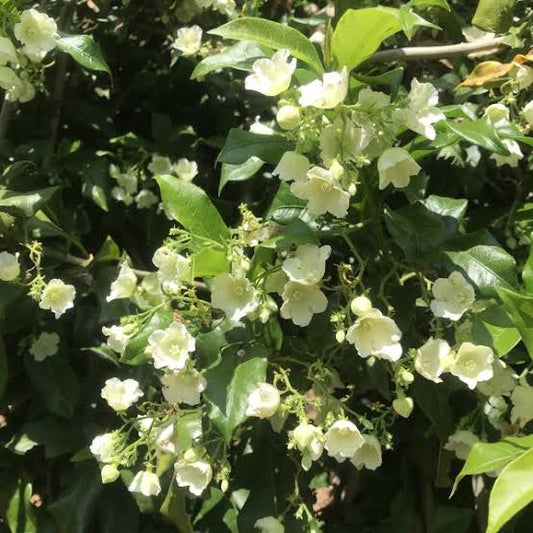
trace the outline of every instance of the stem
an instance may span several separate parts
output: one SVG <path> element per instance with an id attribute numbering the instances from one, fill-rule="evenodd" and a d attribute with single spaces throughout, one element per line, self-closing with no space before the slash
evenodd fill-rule
<path id="1" fill-rule="evenodd" d="M 0 140 L 5 140 L 7 135 L 7 131 L 10 120 L 16 108 L 16 104 L 9 100 L 6 92 L 2 105 L 0 113 Z"/>

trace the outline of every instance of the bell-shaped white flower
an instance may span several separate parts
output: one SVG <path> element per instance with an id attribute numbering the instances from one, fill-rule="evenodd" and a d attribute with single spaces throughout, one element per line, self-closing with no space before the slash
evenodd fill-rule
<path id="1" fill-rule="evenodd" d="M 325 437 L 325 448 L 330 456 L 335 458 L 339 462 L 352 458 L 357 450 L 366 442 L 364 438 L 355 424 L 347 420 L 338 420 L 327 430 Z"/>
<path id="2" fill-rule="evenodd" d="M 464 430 L 459 430 L 449 437 L 444 449 L 454 452 L 457 458 L 461 460 L 466 460 L 471 449 L 476 443 L 480 442 L 480 439 L 475 434 L 470 431 Z"/>
<path id="3" fill-rule="evenodd" d="M 347 94 L 348 88 L 348 72 L 345 66 L 341 72 L 329 72 L 324 74 L 321 80 L 315 80 L 306 85 L 300 86 L 300 91 L 301 95 L 299 101 L 300 105 L 304 107 L 310 106 L 323 109 L 330 109 L 335 107 L 339 104 L 343 102 Z"/>
<path id="4" fill-rule="evenodd" d="M 0 252 L 0 281 L 11 281 L 19 277 L 20 273 L 20 265 L 18 261 L 18 254 L 12 254 L 6 251 L 2 251 L 4 252 Z"/>
<path id="5" fill-rule="evenodd" d="M 296 68 L 296 58 L 290 59 L 290 51 L 286 49 L 276 51 L 271 59 L 266 58 L 262 58 L 255 61 L 252 66 L 253 73 L 245 78 L 245 89 L 259 92 L 267 96 L 275 96 L 287 90 L 290 86 L 292 75 Z"/>
<path id="6" fill-rule="evenodd" d="M 524 427 L 529 421 L 533 420 L 533 389 L 523 378 L 518 386 L 514 388 L 511 395 L 511 401 L 513 405 L 511 412 L 511 421 L 513 424 L 518 423 L 520 427 Z"/>
<path id="7" fill-rule="evenodd" d="M 295 254 L 284 261 L 282 265 L 282 269 L 287 275 L 290 280 L 305 285 L 313 285 L 319 282 L 324 277 L 326 260 L 330 257 L 331 252 L 331 248 L 328 244 L 320 247 L 312 244 L 305 244 L 297 247 Z"/>
<path id="8" fill-rule="evenodd" d="M 128 487 L 129 492 L 137 492 L 147 497 L 160 495 L 161 489 L 159 478 L 155 473 L 148 471 L 140 471 L 135 476 Z"/>
<path id="9" fill-rule="evenodd" d="M 496 358 L 493 363 L 493 376 L 489 380 L 478 383 L 477 390 L 486 396 L 506 396 L 510 395 L 516 385 L 516 381 L 514 373 L 511 367 L 507 366 L 504 361 Z"/>
<path id="10" fill-rule="evenodd" d="M 360 106 L 366 109 L 381 109 L 385 107 L 390 104 L 390 96 L 382 92 L 378 91 L 374 91 L 369 87 L 365 87 L 359 92 L 358 97 L 358 102 Z"/>
<path id="11" fill-rule="evenodd" d="M 533 99 L 526 104 L 522 110 L 522 113 L 524 117 L 530 128 L 533 128 Z"/>
<path id="12" fill-rule="evenodd" d="M 190 259 L 181 255 L 174 251 L 165 247 L 160 247 L 154 254 L 152 261 L 158 269 L 158 278 L 165 290 L 176 291 L 184 280 L 188 280 L 191 275 L 191 268 Z"/>
<path id="13" fill-rule="evenodd" d="M 150 190 L 148 189 L 142 189 L 135 197 L 135 202 L 138 209 L 149 209 L 159 203 L 159 197 Z"/>
<path id="14" fill-rule="evenodd" d="M 492 349 L 488 347 L 480 345 L 475 345 L 469 342 L 464 342 L 461 345 L 450 367 L 450 373 L 457 377 L 467 385 L 470 389 L 474 389 L 478 382 L 489 380 L 493 375 L 493 367 L 494 355 Z"/>
<path id="15" fill-rule="evenodd" d="M 474 168 L 477 167 L 481 159 L 481 153 L 479 149 L 475 144 L 465 149 L 466 154 L 465 163 Z"/>
<path id="16" fill-rule="evenodd" d="M 74 300 L 76 293 L 74 286 L 65 283 L 59 279 L 51 279 L 43 290 L 40 296 L 39 308 L 46 310 L 49 310 L 53 312 L 56 319 L 63 315 L 66 311 L 74 306 Z"/>
<path id="17" fill-rule="evenodd" d="M 274 176 L 278 176 L 281 181 L 291 181 L 302 182 L 306 181 L 306 174 L 310 167 L 310 162 L 304 155 L 291 151 L 287 151 L 282 156 L 278 164 L 272 173 Z"/>
<path id="18" fill-rule="evenodd" d="M 148 341 L 152 356 L 155 369 L 167 368 L 173 370 L 180 370 L 185 367 L 189 359 L 189 354 L 195 350 L 195 340 L 188 331 L 184 324 L 177 322 L 173 322 L 166 330 L 156 330 L 149 336 Z"/>
<path id="19" fill-rule="evenodd" d="M 421 376 L 436 383 L 442 382 L 441 375 L 451 364 L 451 349 L 449 345 L 445 340 L 429 338 L 427 342 L 416 351 L 415 360 L 415 368 Z"/>
<path id="20" fill-rule="evenodd" d="M 510 155 L 502 155 L 494 153 L 489 157 L 494 160 L 498 168 L 504 165 L 508 165 L 513 168 L 516 168 L 523 157 L 519 144 L 515 141 L 511 139 L 503 139 L 501 142 L 507 149 L 510 153 Z"/>
<path id="21" fill-rule="evenodd" d="M 276 518 L 272 516 L 267 516 L 259 519 L 254 523 L 254 528 L 259 530 L 262 533 L 284 533 L 285 529 L 282 523 Z"/>
<path id="22" fill-rule="evenodd" d="M 176 173 L 179 178 L 185 181 L 191 182 L 198 174 L 198 165 L 195 161 L 191 161 L 186 158 L 179 158 L 174 168 Z"/>
<path id="23" fill-rule="evenodd" d="M 222 310 L 230 320 L 238 320 L 255 310 L 259 304 L 257 292 L 251 282 L 243 276 L 235 276 L 228 273 L 224 273 L 216 276 L 213 281 L 211 296 L 211 302 L 213 307 Z"/>
<path id="24" fill-rule="evenodd" d="M 320 134 L 320 141 L 321 157 L 326 165 L 330 165 L 333 160 L 341 154 L 344 159 L 349 159 L 357 163 L 359 159 L 365 156 L 365 150 L 371 142 L 372 134 L 371 130 L 367 127 L 360 126 L 352 120 L 338 117 L 333 123 L 323 127 Z"/>
<path id="25" fill-rule="evenodd" d="M 47 332 L 42 332 L 32 343 L 29 351 L 36 361 L 42 361 L 46 358 L 57 354 L 60 338 L 58 334 L 54 332 L 49 333 Z"/>
<path id="26" fill-rule="evenodd" d="M 9 38 L 5 37 L 0 37 L 0 66 L 4 66 L 8 63 L 15 65 L 19 62 L 18 61 L 15 48 L 12 42 Z"/>
<path id="27" fill-rule="evenodd" d="M 280 108 L 276 114 L 276 120 L 278 124 L 282 129 L 287 130 L 293 130 L 300 124 L 301 120 L 301 114 L 299 108 L 295 106 L 291 105 L 285 105 Z"/>
<path id="28" fill-rule="evenodd" d="M 175 420 L 174 416 L 162 423 L 157 423 L 152 417 L 140 416 L 138 418 L 138 432 L 140 437 L 144 436 L 148 438 L 149 442 L 153 444 L 159 450 L 165 453 L 175 453 L 177 445 L 176 443 L 177 439 L 175 433 Z"/>
<path id="29" fill-rule="evenodd" d="M 376 470 L 382 463 L 382 452 L 380 443 L 374 435 L 363 435 L 364 442 L 354 453 L 350 460 L 359 470 L 363 468 L 370 470 Z"/>
<path id="30" fill-rule="evenodd" d="M 314 215 L 321 215 L 326 213 L 330 213 L 338 218 L 343 218 L 347 215 L 350 199 L 350 194 L 341 188 L 338 179 L 340 177 L 336 167 L 328 170 L 314 165 L 306 174 L 307 180 L 295 182 L 291 186 L 291 192 L 297 197 L 308 201 L 307 207 L 310 213 Z"/>
<path id="31" fill-rule="evenodd" d="M 131 336 L 127 334 L 124 328 L 118 325 L 114 325 L 110 327 L 102 326 L 102 332 L 107 338 L 107 344 L 109 348 L 116 352 L 120 354 L 124 353 L 127 344 Z"/>
<path id="32" fill-rule="evenodd" d="M 199 496 L 203 493 L 211 481 L 213 473 L 211 465 L 205 461 L 194 458 L 188 458 L 188 452 L 186 452 L 185 457 L 175 464 L 175 473 L 178 486 L 188 488 L 193 495 Z"/>
<path id="33" fill-rule="evenodd" d="M 173 174 L 173 167 L 169 157 L 163 156 L 157 154 L 153 154 L 152 157 L 151 162 L 148 166 L 148 170 L 155 175 Z"/>
<path id="34" fill-rule="evenodd" d="M 280 403 L 280 397 L 278 389 L 272 385 L 267 383 L 261 383 L 248 395 L 248 403 L 245 416 L 263 418 L 268 418 L 274 415 L 278 410 Z"/>
<path id="35" fill-rule="evenodd" d="M 93 439 L 89 448 L 91 452 L 99 462 L 104 463 L 110 463 L 114 460 L 115 452 L 115 433 L 106 433 L 97 436 Z"/>
<path id="36" fill-rule="evenodd" d="M 183 369 L 182 371 L 164 375 L 161 379 L 163 387 L 162 392 L 166 401 L 175 404 L 184 403 L 191 406 L 199 404 L 201 393 L 205 390 L 207 383 L 205 378 L 201 373 L 194 369 Z"/>
<path id="37" fill-rule="evenodd" d="M 371 356 L 392 361 L 396 361 L 402 356 L 402 348 L 400 341 L 402 334 L 395 322 L 391 318 L 383 316 L 379 310 L 374 309 L 358 318 L 354 324 L 348 329 L 345 340 L 354 345 L 359 355 L 364 358 Z"/>
<path id="38" fill-rule="evenodd" d="M 112 188 L 111 192 L 111 196 L 118 202 L 122 202 L 127 206 L 131 205 L 134 201 L 134 197 L 123 188 L 118 186 Z"/>
<path id="39" fill-rule="evenodd" d="M 303 470 L 308 471 L 311 467 L 312 462 L 320 458 L 323 452 L 324 446 L 324 437 L 321 429 L 311 424 L 305 423 L 300 423 L 291 433 L 291 440 L 294 445 L 302 454 L 302 458 L 301 462 Z"/>
<path id="40" fill-rule="evenodd" d="M 202 42 L 202 30 L 197 24 L 190 27 L 183 27 L 178 29 L 176 38 L 172 46 L 176 49 L 182 52 L 183 56 L 188 56 L 195 55 L 200 50 Z"/>
<path id="41" fill-rule="evenodd" d="M 395 118 L 400 122 L 404 123 L 409 129 L 426 137 L 431 140 L 435 139 L 436 133 L 433 124 L 445 118 L 445 115 L 436 107 L 438 103 L 438 93 L 434 86 L 428 83 L 420 83 L 415 77 L 411 83 L 411 89 L 408 97 L 407 108 L 397 111 Z"/>
<path id="42" fill-rule="evenodd" d="M 22 11 L 19 22 L 13 28 L 15 37 L 24 45 L 24 51 L 31 54 L 37 54 L 40 52 L 47 52 L 54 48 L 58 37 L 56 21 L 45 14 L 33 9 Z"/>
<path id="43" fill-rule="evenodd" d="M 395 188 L 403 188 L 409 185 L 411 177 L 416 175 L 420 172 L 421 168 L 415 160 L 411 156 L 408 151 L 403 148 L 398 147 L 394 147 L 387 150 L 379 157 L 377 165 L 379 176 L 379 189 L 382 190 L 392 183 Z"/>
<path id="44" fill-rule="evenodd" d="M 101 397 L 106 400 L 109 406 L 114 410 L 119 412 L 127 409 L 145 394 L 140 390 L 138 381 L 131 379 L 121 380 L 118 378 L 111 378 L 106 380 L 105 385 L 101 391 Z"/>
<path id="45" fill-rule="evenodd" d="M 484 117 L 488 117 L 493 124 L 498 127 L 507 124 L 509 121 L 510 115 L 510 111 L 508 107 L 500 103 L 495 103 L 497 104 L 492 104 L 486 107 L 483 114 Z"/>
<path id="46" fill-rule="evenodd" d="M 282 296 L 283 303 L 279 312 L 283 318 L 292 320 L 294 324 L 304 327 L 310 323 L 313 315 L 324 312 L 327 307 L 327 299 L 323 292 L 319 290 L 316 286 L 306 285 L 291 281 L 285 284 Z"/>
<path id="47" fill-rule="evenodd" d="M 445 318 L 455 321 L 459 320 L 462 316 L 472 305 L 475 299 L 475 293 L 473 288 L 459 271 L 454 271 L 446 278 L 439 278 L 433 283 L 432 291 L 434 298 L 430 303 L 430 307 L 434 315 L 438 317 Z"/>
<path id="48" fill-rule="evenodd" d="M 137 276 L 127 263 L 123 262 L 120 267 L 119 273 L 116 279 L 112 282 L 110 294 L 106 298 L 107 302 L 117 299 L 128 298 L 132 296 L 136 290 L 137 280 Z"/>
<path id="49" fill-rule="evenodd" d="M 533 83 L 533 68 L 527 65 L 515 63 L 514 66 L 514 72 L 512 73 L 516 85 L 519 90 L 528 89 Z"/>
<path id="50" fill-rule="evenodd" d="M 126 191 L 130 194 L 135 194 L 138 189 L 138 179 L 137 175 L 132 172 L 127 172 L 125 173 L 119 173 L 116 177 L 117 184 Z"/>

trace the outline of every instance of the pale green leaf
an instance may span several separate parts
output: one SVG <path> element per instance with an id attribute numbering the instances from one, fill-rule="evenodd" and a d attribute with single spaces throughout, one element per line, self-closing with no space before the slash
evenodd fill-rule
<path id="1" fill-rule="evenodd" d="M 235 182 L 246 181 L 255 175 L 262 167 L 264 163 L 261 159 L 255 156 L 251 156 L 248 160 L 241 164 L 233 165 L 227 163 L 223 163 L 222 167 L 218 193 L 220 194 L 225 186 L 229 182 Z"/>
<path id="2" fill-rule="evenodd" d="M 57 47 L 62 51 L 68 54 L 80 65 L 90 70 L 107 72 L 111 77 L 111 71 L 104 58 L 99 46 L 94 40 L 92 36 L 86 35 L 62 35 L 57 41 Z"/>

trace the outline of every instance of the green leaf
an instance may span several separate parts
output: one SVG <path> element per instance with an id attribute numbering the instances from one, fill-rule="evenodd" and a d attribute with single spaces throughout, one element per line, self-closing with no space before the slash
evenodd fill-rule
<path id="1" fill-rule="evenodd" d="M 488 525 L 486 533 L 496 533 L 517 513 L 533 500 L 533 449 L 530 449 L 519 456 L 503 468 L 496 480 L 491 491 L 489 502 L 489 508 Z"/>
<path id="2" fill-rule="evenodd" d="M 518 285 L 516 274 L 516 264 L 514 258 L 501 248 L 491 235 L 487 231 L 483 231 L 467 234 L 451 239 L 444 244 L 442 254 L 446 261 L 451 263 L 451 269 L 460 268 L 476 286 L 483 296 L 496 296 L 496 287 L 504 287 L 511 290 Z"/>
<path id="3" fill-rule="evenodd" d="M 215 276 L 218 274 L 230 271 L 230 264 L 228 260 L 227 255 L 224 251 L 219 251 L 208 248 L 206 248 L 190 256 L 192 277 L 195 278 L 209 276 Z"/>
<path id="4" fill-rule="evenodd" d="M 392 10 L 377 8 L 350 9 L 345 12 L 340 19 L 333 33 L 332 42 L 332 51 L 340 68 L 346 66 L 349 71 L 371 56 L 379 47 L 384 40 L 402 29 L 401 22 Z"/>
<path id="5" fill-rule="evenodd" d="M 179 488 L 173 477 L 168 490 L 160 509 L 161 514 L 167 518 L 177 529 L 181 533 L 193 533 L 194 531 L 188 514 L 187 513 L 185 496 L 182 489 Z"/>
<path id="6" fill-rule="evenodd" d="M 317 51 L 313 44 L 301 33 L 296 29 L 268 20 L 252 17 L 243 17 L 229 22 L 215 29 L 207 32 L 224 38 L 242 41 L 253 41 L 273 49 L 288 49 L 294 57 L 306 63 L 320 75 L 323 71 L 323 66 Z"/>
<path id="7" fill-rule="evenodd" d="M 191 75 L 191 79 L 198 79 L 213 71 L 230 67 L 242 70 L 249 70 L 251 63 L 255 60 L 267 55 L 265 51 L 254 42 L 242 41 L 226 48 L 220 53 L 207 57 L 198 64 Z"/>
<path id="8" fill-rule="evenodd" d="M 394 69 L 379 75 L 371 76 L 359 74 L 354 75 L 355 79 L 370 85 L 383 85 L 391 87 L 390 91 L 392 100 L 396 98 L 397 94 L 402 82 L 405 69 L 402 67 L 398 67 Z"/>
<path id="9" fill-rule="evenodd" d="M 526 289 L 529 293 L 533 294 L 533 232 L 530 236 L 530 249 L 529 253 L 528 258 L 523 268 L 522 273 L 522 279 Z"/>
<path id="10" fill-rule="evenodd" d="M 218 162 L 234 165 L 241 165 L 247 162 L 253 157 L 258 158 L 266 162 L 274 165 L 278 163 L 284 153 L 293 149 L 295 145 L 282 136 L 278 135 L 266 135 L 254 133 L 237 128 L 232 128 L 227 137 L 224 146 L 217 159 Z"/>
<path id="11" fill-rule="evenodd" d="M 422 202 L 426 208 L 435 213 L 444 217 L 451 217 L 460 222 L 464 217 L 468 204 L 468 200 L 464 199 L 457 199 L 432 195 L 430 195 Z"/>
<path id="12" fill-rule="evenodd" d="M 251 156 L 248 160 L 241 164 L 235 165 L 224 163 L 222 165 L 221 175 L 219 185 L 218 194 L 220 195 L 223 189 L 228 182 L 235 182 L 246 181 L 255 175 L 262 167 L 265 163 L 261 159 L 255 156 Z"/>
<path id="13" fill-rule="evenodd" d="M 473 446 L 462 469 L 455 480 L 451 495 L 454 494 L 461 480 L 466 476 L 486 473 L 499 470 L 515 458 L 526 450 L 533 447 L 533 435 L 527 437 L 506 439 L 499 442 L 489 443 L 479 442 Z"/>
<path id="14" fill-rule="evenodd" d="M 173 218 L 192 234 L 222 243 L 230 237 L 230 232 L 219 213 L 207 195 L 202 189 L 191 183 L 169 175 L 155 176 L 161 191 L 162 200 L 165 208 Z"/>
<path id="15" fill-rule="evenodd" d="M 479 0 L 476 11 L 472 20 L 472 24 L 484 30 L 499 33 L 504 33 L 512 26 L 513 10 L 515 0 Z"/>
<path id="16" fill-rule="evenodd" d="M 90 70 L 107 72 L 111 77 L 111 71 L 104 58 L 99 46 L 94 40 L 92 36 L 86 35 L 62 35 L 57 41 L 57 47 L 62 51 L 68 54 L 80 65 Z"/>
<path id="17" fill-rule="evenodd" d="M 17 215 L 22 215 L 27 217 L 31 217 L 45 204 L 51 199 L 54 194 L 58 191 L 59 187 L 50 187 L 48 188 L 23 193 L 5 190 L 0 191 L 0 211 L 5 211 Z"/>
<path id="18" fill-rule="evenodd" d="M 424 7 L 439 7 L 447 11 L 450 11 L 450 8 L 446 0 L 411 0 L 405 5 L 419 8 Z"/>
<path id="19" fill-rule="evenodd" d="M 5 351 L 5 346 L 3 342 L 1 335 L 0 338 L 0 403 L 3 398 L 7 384 L 8 378 L 8 364 L 7 355 Z"/>
<path id="20" fill-rule="evenodd" d="M 502 155 L 509 155 L 509 152 L 499 137 L 497 132 L 494 126 L 491 122 L 488 117 L 471 121 L 455 122 L 449 121 L 445 123 L 450 130 L 464 140 L 468 142 L 482 147 L 492 152 Z"/>
<path id="21" fill-rule="evenodd" d="M 6 512 L 6 521 L 12 533 L 37 533 L 36 517 L 30 500 L 33 492 L 32 485 L 20 479 L 11 498 L 10 498 Z"/>
<path id="22" fill-rule="evenodd" d="M 486 309 L 480 313 L 474 314 L 471 320 L 472 324 L 471 334 L 473 343 L 484 345 L 492 348 L 499 357 L 503 356 L 513 349 L 520 340 L 520 333 L 514 326 L 505 310 L 499 304 Z"/>
<path id="23" fill-rule="evenodd" d="M 533 360 L 533 297 L 520 294 L 514 291 L 509 290 L 503 287 L 498 287 L 497 291 L 505 306 L 511 318 L 511 320 L 518 330 L 530 356 Z"/>
<path id="24" fill-rule="evenodd" d="M 288 224 L 293 220 L 298 218 L 305 222 L 310 222 L 314 217 L 306 210 L 307 202 L 294 196 L 290 191 L 290 185 L 287 183 L 281 183 L 277 192 L 264 218 L 271 219 L 282 224 Z"/>

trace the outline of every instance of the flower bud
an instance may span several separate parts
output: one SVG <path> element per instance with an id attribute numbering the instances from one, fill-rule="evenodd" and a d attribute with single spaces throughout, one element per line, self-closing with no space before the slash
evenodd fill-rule
<path id="1" fill-rule="evenodd" d="M 112 483 L 117 480 L 120 474 L 118 469 L 116 465 L 107 464 L 102 467 L 101 472 L 101 479 L 103 484 L 107 484 Z"/>
<path id="2" fill-rule="evenodd" d="M 299 124 L 301 120 L 300 112 L 298 107 L 290 105 L 285 105 L 279 109 L 276 115 L 277 122 L 282 129 L 287 130 L 291 130 L 296 128 Z"/>
<path id="3" fill-rule="evenodd" d="M 414 403 L 412 397 L 401 397 L 393 400 L 393 408 L 396 413 L 404 418 L 408 418 L 411 414 L 414 407 Z"/>
<path id="4" fill-rule="evenodd" d="M 227 492 L 227 491 L 229 487 L 229 483 L 227 479 L 223 479 L 221 483 L 221 484 L 220 488 L 223 493 Z"/>
<path id="5" fill-rule="evenodd" d="M 336 339 L 339 344 L 341 344 L 345 339 L 345 332 L 342 330 L 340 330 L 336 332 Z"/>
<path id="6" fill-rule="evenodd" d="M 402 369 L 400 373 L 400 377 L 402 381 L 406 384 L 411 384 L 414 380 L 414 376 L 410 371 L 403 369 Z"/>
<path id="7" fill-rule="evenodd" d="M 355 315 L 360 317 L 364 315 L 369 312 L 372 308 L 372 303 L 366 296 L 360 296 L 353 299 L 350 305 L 352 311 Z"/>

